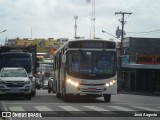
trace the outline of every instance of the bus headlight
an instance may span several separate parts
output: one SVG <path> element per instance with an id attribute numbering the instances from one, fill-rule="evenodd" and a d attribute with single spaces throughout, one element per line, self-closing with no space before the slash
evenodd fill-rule
<path id="1" fill-rule="evenodd" d="M 117 81 L 115 80 L 111 81 L 114 83 Z"/>
<path id="2" fill-rule="evenodd" d="M 111 80 L 113 81 L 110 81 L 105 84 L 107 88 L 108 87 L 114 85 L 116 82 L 116 80 Z"/>
<path id="3" fill-rule="evenodd" d="M 78 87 L 79 85 L 79 83 L 71 80 L 72 79 L 67 79 L 67 83 L 75 87 Z"/>
<path id="4" fill-rule="evenodd" d="M 74 85 L 74 81 L 71 81 L 71 85 Z"/>
<path id="5" fill-rule="evenodd" d="M 70 83 L 71 83 L 71 79 L 67 79 L 67 82 Z"/>
<path id="6" fill-rule="evenodd" d="M 106 86 L 109 87 L 109 85 L 110 84 L 106 83 Z"/>
<path id="7" fill-rule="evenodd" d="M 75 83 L 74 86 L 77 87 L 79 86 L 79 83 Z"/>
<path id="8" fill-rule="evenodd" d="M 110 85 L 113 85 L 113 82 L 110 82 Z"/>

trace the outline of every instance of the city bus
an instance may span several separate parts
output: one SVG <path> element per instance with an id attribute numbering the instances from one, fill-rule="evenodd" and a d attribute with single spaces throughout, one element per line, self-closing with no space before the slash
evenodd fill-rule
<path id="1" fill-rule="evenodd" d="M 97 97 L 104 97 L 104 101 L 109 103 L 111 99 L 111 95 L 116 94 L 117 94 L 117 89 L 116 68 L 116 46 L 115 42 L 111 41 L 96 39 L 78 39 L 76 40 L 71 40 L 62 45 L 60 48 L 55 51 L 54 58 L 53 78 L 53 91 L 57 93 L 56 94 L 58 98 L 63 98 L 65 102 L 66 101 L 71 101 L 73 97 L 78 96 L 84 95 L 90 97 L 96 98 Z"/>

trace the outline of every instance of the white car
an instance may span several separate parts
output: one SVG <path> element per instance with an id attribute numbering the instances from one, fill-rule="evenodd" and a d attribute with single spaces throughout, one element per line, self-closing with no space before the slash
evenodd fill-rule
<path id="1" fill-rule="evenodd" d="M 25 69 L 20 67 L 5 67 L 1 69 L 0 76 L 0 95 L 1 97 L 5 97 L 7 95 L 15 95 L 13 96 L 19 95 L 17 96 L 21 95 L 27 99 L 27 100 L 31 100 L 31 95 L 32 83 Z"/>
<path id="2" fill-rule="evenodd" d="M 48 81 L 50 80 L 46 79 L 45 79 L 42 84 L 42 89 L 48 89 Z"/>

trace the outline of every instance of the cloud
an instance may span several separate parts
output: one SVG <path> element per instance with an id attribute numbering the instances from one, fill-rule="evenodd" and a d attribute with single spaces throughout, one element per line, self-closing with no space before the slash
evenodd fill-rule
<path id="1" fill-rule="evenodd" d="M 5 38 L 5 36 L 9 38 L 19 37 L 23 38 L 27 37 L 31 37 L 31 27 L 33 34 L 32 32 L 34 38 L 49 38 L 51 37 L 56 38 L 65 37 L 74 38 L 74 21 L 75 23 L 74 16 L 78 15 L 77 26 L 78 24 L 77 33 L 80 36 L 90 37 L 91 14 L 92 8 L 92 3 L 91 5 L 92 0 L 90 0 L 90 3 L 85 0 L 0 0 L 0 29 L 7 29 L 6 33 L 1 34 L 0 38 Z M 110 33 L 114 35 L 116 30 L 117 26 L 121 26 L 121 23 L 117 19 L 121 19 L 121 15 L 115 15 L 115 12 L 123 11 L 124 12 L 133 12 L 131 16 L 125 15 L 125 20 L 128 22 L 125 26 L 125 31 L 140 31 L 153 30 L 159 27 L 160 22 L 158 14 L 160 1 L 158 0 L 150 1 L 152 0 L 95 0 L 96 4 L 95 8 L 96 18 L 96 33 L 97 37 L 100 37 L 106 39 L 112 38 L 113 37 L 103 33 L 100 31 L 103 29 Z M 160 37 L 160 35 L 156 34 L 156 37 Z M 151 37 L 155 35 L 150 35 Z"/>

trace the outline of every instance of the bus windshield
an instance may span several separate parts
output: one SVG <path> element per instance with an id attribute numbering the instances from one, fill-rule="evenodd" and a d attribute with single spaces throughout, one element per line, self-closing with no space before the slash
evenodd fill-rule
<path id="1" fill-rule="evenodd" d="M 90 77 L 94 78 L 93 77 L 97 79 L 98 78 L 106 78 L 107 76 L 110 77 L 114 75 L 115 75 L 116 71 L 116 56 L 115 52 L 111 51 L 84 51 L 80 50 L 78 51 L 69 51 L 68 63 L 68 73 L 74 76 L 78 75 L 76 76 L 83 78 Z"/>
<path id="2" fill-rule="evenodd" d="M 1 54 L 1 68 L 4 67 L 24 67 L 22 68 L 26 69 L 27 73 L 30 73 L 31 71 L 31 63 L 32 65 L 31 60 L 31 56 L 28 54 L 13 53 L 9 53 L 5 54 Z"/>

